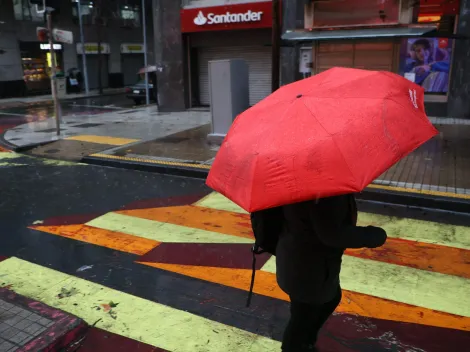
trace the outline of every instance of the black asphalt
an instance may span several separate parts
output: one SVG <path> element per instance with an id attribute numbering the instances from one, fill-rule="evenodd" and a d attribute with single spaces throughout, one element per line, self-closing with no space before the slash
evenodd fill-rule
<path id="1" fill-rule="evenodd" d="M 288 315 L 288 302 L 256 295 L 250 308 L 244 308 L 247 292 L 134 263 L 137 255 L 122 252 L 50 234 L 27 228 L 36 222 L 49 218 L 88 215 L 96 216 L 125 207 L 134 202 L 156 200 L 163 206 L 174 205 L 174 199 L 194 199 L 205 195 L 209 192 L 202 179 L 188 178 L 97 166 L 70 164 L 58 164 L 54 161 L 21 156 L 10 157 L 3 153 L 0 164 L 0 256 L 14 256 L 36 264 L 76 276 L 131 294 L 271 338 L 280 340 Z M 374 339 L 362 341 L 341 337 L 335 333 L 352 328 L 343 314 L 332 318 L 331 327 L 324 336 L 325 342 L 329 339 L 344 346 L 340 351 L 386 351 Z M 445 215 L 437 216 L 418 209 L 413 210 L 390 208 L 384 205 L 361 204 L 361 208 L 391 215 L 402 215 L 446 222 L 469 223 L 468 219 L 459 215 Z M 361 324 L 375 324 L 393 331 L 405 331 L 413 325 L 358 317 L 350 317 Z M 93 270 L 76 272 L 83 265 L 93 265 Z"/>

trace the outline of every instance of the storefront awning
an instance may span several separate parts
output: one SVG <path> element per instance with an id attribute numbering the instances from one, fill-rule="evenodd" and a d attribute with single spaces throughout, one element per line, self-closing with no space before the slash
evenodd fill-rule
<path id="1" fill-rule="evenodd" d="M 349 39 L 383 38 L 398 37 L 417 37 L 425 35 L 428 33 L 436 31 L 437 27 L 433 25 L 429 25 L 429 26 L 382 28 L 354 29 L 348 30 L 329 30 L 297 31 L 288 31 L 282 35 L 282 39 L 286 41 L 313 41 L 326 40 Z"/>

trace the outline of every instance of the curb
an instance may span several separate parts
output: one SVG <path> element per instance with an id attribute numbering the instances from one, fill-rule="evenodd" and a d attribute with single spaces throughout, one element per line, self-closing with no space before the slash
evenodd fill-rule
<path id="1" fill-rule="evenodd" d="M 360 193 L 356 195 L 357 199 L 367 203 L 375 203 L 388 204 L 392 206 L 399 206 L 425 208 L 450 212 L 470 214 L 470 195 L 461 195 L 461 196 L 449 194 L 449 196 L 442 192 L 431 192 L 417 191 L 373 184 Z M 105 154 L 92 154 L 92 155 L 82 158 L 81 162 L 94 165 L 104 166 L 165 174 L 172 175 L 205 179 L 209 173 L 210 165 L 205 165 L 143 159 L 117 156 Z"/>
<path id="2" fill-rule="evenodd" d="M 461 198 L 448 196 L 449 197 L 425 194 L 418 192 L 410 192 L 397 191 L 392 187 L 388 187 L 384 186 L 377 188 L 373 186 L 367 188 L 357 195 L 357 199 L 358 199 L 368 202 L 384 203 L 394 205 L 399 205 L 409 207 L 425 208 L 450 212 L 470 214 L 470 199 Z"/>
<path id="3" fill-rule="evenodd" d="M 45 145 L 56 142 L 56 140 L 29 144 L 21 146 L 18 146 L 11 143 L 7 141 L 4 137 L 4 136 L 7 131 L 6 131 L 0 135 L 0 146 L 4 147 L 4 148 L 17 153 L 26 152 L 37 147 Z"/>
<path id="4" fill-rule="evenodd" d="M 134 158 L 119 157 L 105 154 L 92 154 L 81 159 L 81 162 L 93 165 L 128 169 L 129 170 L 133 170 L 151 172 L 176 176 L 180 176 L 205 179 L 209 172 L 209 167 L 205 165 L 191 164 L 172 162 L 149 160 Z"/>
<path id="5" fill-rule="evenodd" d="M 34 315 L 47 319 L 51 322 L 48 328 L 21 347 L 16 351 L 39 351 L 50 352 L 57 351 L 70 352 L 77 351 L 86 337 L 89 328 L 88 324 L 81 319 L 77 317 L 39 302 L 18 294 L 8 289 L 0 288 L 0 298 L 5 302 L 29 312 Z"/>

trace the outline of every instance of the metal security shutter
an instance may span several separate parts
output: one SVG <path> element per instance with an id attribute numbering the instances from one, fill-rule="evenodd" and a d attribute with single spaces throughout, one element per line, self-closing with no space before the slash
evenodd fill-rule
<path id="1" fill-rule="evenodd" d="M 124 85 L 128 86 L 129 85 L 134 85 L 138 80 L 138 72 L 144 65 L 144 54 L 121 54 L 122 60 L 122 67 L 121 65 L 124 81 Z"/>
<path id="2" fill-rule="evenodd" d="M 98 66 L 99 68 L 98 59 L 98 55 L 91 54 L 86 56 L 86 61 L 87 65 L 89 88 L 92 89 L 99 89 L 98 78 Z M 108 86 L 109 73 L 108 66 L 108 55 L 103 55 L 102 58 L 102 76 L 101 74 L 102 80 L 102 84 L 103 88 L 107 88 Z M 80 70 L 82 70 L 83 66 L 82 62 L 82 58 L 81 54 L 78 58 L 78 62 Z"/>
<path id="3" fill-rule="evenodd" d="M 232 59 L 244 59 L 247 63 L 249 67 L 249 97 L 250 105 L 253 105 L 263 99 L 271 93 L 271 51 L 269 47 L 257 46 L 239 46 L 235 47 L 223 47 L 199 48 L 198 62 L 199 64 L 198 72 L 199 80 L 199 97 L 201 105 L 210 105 L 209 86 L 209 76 L 208 69 L 209 61 L 215 60 Z"/>
<path id="4" fill-rule="evenodd" d="M 315 63 L 315 73 L 319 73 L 333 67 L 348 67 L 372 70 L 394 71 L 394 42 L 388 42 L 348 41 L 350 42 L 323 42 L 318 45 Z"/>

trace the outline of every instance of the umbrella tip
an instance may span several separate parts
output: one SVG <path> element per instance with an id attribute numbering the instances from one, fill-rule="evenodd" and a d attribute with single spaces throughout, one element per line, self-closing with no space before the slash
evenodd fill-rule
<path id="1" fill-rule="evenodd" d="M 299 94 L 295 97 L 298 98 L 300 98 L 304 95 L 300 94 Z"/>

